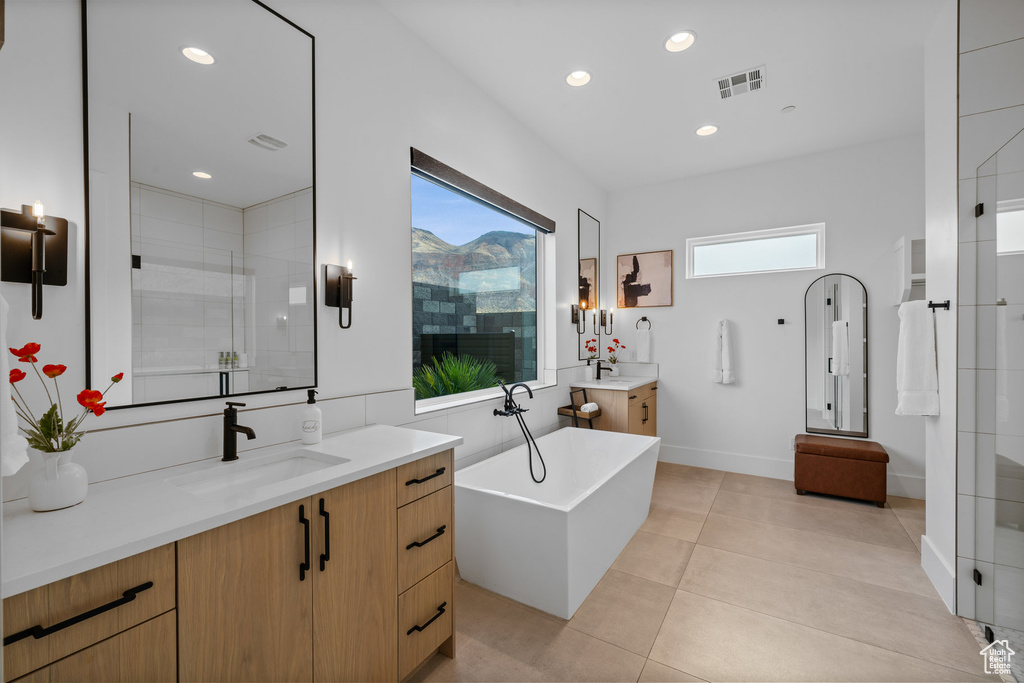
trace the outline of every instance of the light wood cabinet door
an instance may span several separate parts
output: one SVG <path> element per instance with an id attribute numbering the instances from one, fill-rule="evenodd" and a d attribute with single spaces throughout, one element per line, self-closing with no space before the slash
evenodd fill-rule
<path id="1" fill-rule="evenodd" d="M 398 679 L 397 548 L 396 474 L 393 469 L 312 497 L 317 506 L 315 529 L 313 628 L 314 681 L 394 681 Z M 321 566 L 320 555 L 326 554 L 329 537 L 329 557 Z M 321 498 L 328 517 L 319 515 Z M 451 472 L 449 461 L 445 472 Z"/>
<path id="2" fill-rule="evenodd" d="M 300 566 L 306 557 L 306 527 L 299 518 L 308 519 L 310 533 L 318 521 L 310 499 L 305 499 L 178 541 L 178 617 L 179 673 L 180 681 L 311 681 L 313 676 L 312 631 L 313 573 L 319 569 L 311 556 L 310 569 L 300 581 Z"/>
<path id="3" fill-rule="evenodd" d="M 646 420 L 643 425 L 643 435 L 650 436 L 657 436 L 657 391 L 654 387 L 650 396 L 645 402 L 647 409 L 646 416 Z"/>
<path id="4" fill-rule="evenodd" d="M 177 680 L 175 638 L 176 618 L 173 610 L 58 661 L 25 677 L 17 679 L 16 683 L 169 683 Z"/>
<path id="5" fill-rule="evenodd" d="M 626 433 L 640 435 L 644 433 L 644 405 L 640 402 L 635 400 L 628 408 L 628 425 Z"/>

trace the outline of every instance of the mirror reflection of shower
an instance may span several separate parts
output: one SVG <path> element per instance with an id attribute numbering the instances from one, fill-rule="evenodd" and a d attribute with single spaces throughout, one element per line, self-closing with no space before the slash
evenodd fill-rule
<path id="1" fill-rule="evenodd" d="M 857 279 L 847 275 L 831 274 L 821 277 L 810 285 L 805 296 L 806 390 L 806 424 L 808 432 L 867 437 L 867 301 L 865 288 Z"/>

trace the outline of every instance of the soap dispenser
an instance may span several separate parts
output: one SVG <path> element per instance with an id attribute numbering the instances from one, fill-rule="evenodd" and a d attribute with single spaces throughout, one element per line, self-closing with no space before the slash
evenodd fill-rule
<path id="1" fill-rule="evenodd" d="M 322 412 L 316 404 L 315 396 L 318 392 L 313 389 L 309 389 L 307 404 L 302 410 L 301 421 L 301 443 L 308 445 L 315 444 L 321 442 L 322 432 Z"/>

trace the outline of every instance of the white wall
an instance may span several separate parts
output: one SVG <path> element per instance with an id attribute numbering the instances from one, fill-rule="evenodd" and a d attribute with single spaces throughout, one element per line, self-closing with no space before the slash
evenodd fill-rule
<path id="1" fill-rule="evenodd" d="M 809 284 L 824 273 L 846 273 L 861 279 L 868 292 L 870 438 L 881 443 L 890 454 L 889 492 L 923 499 L 925 470 L 922 418 L 895 417 L 895 364 L 898 318 L 890 300 L 892 244 L 903 234 L 915 239 L 924 236 L 922 139 L 909 137 L 610 194 L 602 254 L 606 273 L 613 272 L 616 254 L 674 249 L 674 306 L 667 308 L 644 308 L 618 312 L 615 332 L 629 346 L 635 334 L 635 321 L 644 314 L 652 321 L 655 338 L 654 361 L 660 363 L 659 428 L 663 440 L 661 459 L 792 480 L 793 471 L 792 437 L 804 431 L 804 293 Z M 826 222 L 826 270 L 685 280 L 685 239 L 692 237 Z M 713 326 L 719 317 L 731 320 L 737 382 L 729 386 L 710 382 Z M 605 278 L 603 297 L 612 294 L 613 278 Z"/>
<path id="2" fill-rule="evenodd" d="M 334 322 L 337 312 L 318 303 L 320 391 L 324 406 L 326 431 L 369 423 L 414 424 L 419 428 L 462 435 L 466 441 L 456 457 L 483 457 L 517 441 L 513 422 L 491 416 L 497 401 L 419 416 L 412 414 L 409 146 L 414 146 L 555 220 L 558 228 L 548 245 L 554 253 L 542 274 L 557 303 L 543 319 L 545 340 L 558 351 L 544 362 L 552 379 L 557 367 L 577 366 L 574 334 L 567 307 L 575 295 L 577 208 L 602 219 L 605 214 L 605 196 L 581 171 L 569 165 L 376 4 L 354 0 L 346 3 L 298 2 L 271 4 L 317 36 L 317 265 L 354 260 L 356 276 L 354 327 L 341 331 Z M 0 88 L 4 92 L 33 92 L 42 84 L 59 106 L 0 106 L 0 205 L 10 208 L 42 198 L 49 212 L 72 222 L 69 287 L 48 287 L 43 321 L 30 320 L 28 286 L 3 283 L 0 292 L 12 305 L 10 345 L 40 341 L 44 362 L 64 362 L 70 369 L 62 379 L 68 395 L 84 384 L 83 183 L 79 3 L 75 0 L 7 2 L 7 41 L 0 56 Z M 96 481 L 217 455 L 220 449 L 220 400 L 114 411 L 86 423 L 98 431 L 84 439 L 78 457 Z M 241 421 L 256 428 L 258 439 L 239 443 L 241 449 L 295 439 L 301 391 L 250 397 Z M 562 387 L 539 392 L 526 416 L 535 433 L 558 426 L 554 407 L 568 401 L 562 371 Z M 27 469 L 4 482 L 5 499 L 24 495 Z M 35 36 L 46 34 L 48 49 L 40 51 Z"/>
<path id="3" fill-rule="evenodd" d="M 978 179 L 979 167 L 1024 126 L 1024 84 L 1019 76 L 1024 57 L 1024 3 L 1001 0 L 965 0 L 960 3 L 959 106 L 959 410 L 956 484 L 957 502 L 944 508 L 944 519 L 955 512 L 958 523 L 955 552 L 956 560 L 956 613 L 1000 626 L 1020 627 L 1022 617 L 1019 597 L 1024 578 L 1019 556 L 1007 562 L 1005 549 L 1013 546 L 1003 540 L 1002 559 L 993 550 L 996 517 L 997 495 L 994 489 L 996 453 L 1019 462 L 1024 458 L 1024 438 L 1020 438 L 1020 417 L 1012 414 L 1006 423 L 997 423 L 996 398 L 997 377 L 995 320 L 1003 314 L 1009 322 L 1016 318 L 1022 290 L 1008 256 L 998 257 L 999 287 L 996 281 L 995 207 L 991 206 L 997 183 L 990 173 L 998 169 L 987 166 Z M 1024 388 L 1024 372 L 1002 373 L 1010 397 Z M 1007 174 L 998 180 L 1001 199 L 1009 196 L 1006 180 Z M 973 207 L 984 199 L 985 215 L 976 221 Z M 982 587 L 976 587 L 971 578 L 975 567 L 983 574 Z M 995 307 L 996 297 L 1008 299 L 1005 310 Z M 932 507 L 929 499 L 928 532 L 931 536 Z M 1012 327 L 1006 328 L 1013 359 Z M 978 185 L 987 189 L 988 197 L 978 195 Z M 1020 410 L 1019 401 L 1012 410 Z"/>
<path id="4" fill-rule="evenodd" d="M 951 300 L 951 310 L 936 310 L 935 317 L 940 413 L 937 417 L 924 418 L 927 480 L 926 534 L 922 538 L 922 566 L 949 609 L 954 611 L 956 446 L 957 390 L 956 360 L 958 307 L 955 170 L 956 166 L 956 61 L 955 40 L 957 25 L 957 2 L 948 0 L 927 37 L 925 48 L 925 146 L 926 298 L 935 301 Z"/>

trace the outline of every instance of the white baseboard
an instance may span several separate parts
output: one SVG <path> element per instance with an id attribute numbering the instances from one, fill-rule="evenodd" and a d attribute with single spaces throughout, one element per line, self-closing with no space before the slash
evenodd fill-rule
<path id="1" fill-rule="evenodd" d="M 783 459 L 666 445 L 662 443 L 658 460 L 674 463 L 792 481 L 793 477 L 793 459 Z M 896 474 L 890 472 L 887 477 L 887 494 L 897 496 L 925 500 L 925 477 Z"/>
<path id="2" fill-rule="evenodd" d="M 945 562 L 935 548 L 928 535 L 922 536 L 921 557 L 921 566 L 937 591 L 940 597 L 952 614 L 956 614 L 956 579 L 954 569 Z"/>

